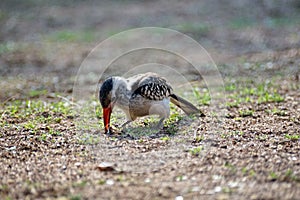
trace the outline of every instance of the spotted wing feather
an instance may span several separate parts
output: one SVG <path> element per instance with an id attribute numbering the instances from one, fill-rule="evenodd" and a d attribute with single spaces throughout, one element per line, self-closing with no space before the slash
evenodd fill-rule
<path id="1" fill-rule="evenodd" d="M 139 86 L 133 93 L 132 96 L 133 99 L 136 95 L 140 95 L 145 98 L 151 100 L 162 100 L 167 97 L 168 97 L 172 94 L 173 90 L 171 86 L 166 82 L 166 80 L 160 77 L 156 76 L 148 76 L 146 77 L 140 81 Z"/>

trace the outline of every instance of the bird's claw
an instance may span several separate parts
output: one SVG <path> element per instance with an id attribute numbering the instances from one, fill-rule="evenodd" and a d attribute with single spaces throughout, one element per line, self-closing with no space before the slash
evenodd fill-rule
<path id="1" fill-rule="evenodd" d="M 120 132 L 120 130 L 116 127 L 112 126 L 114 127 L 110 126 L 112 127 L 108 127 L 110 128 L 104 133 L 108 135 L 119 134 Z"/>

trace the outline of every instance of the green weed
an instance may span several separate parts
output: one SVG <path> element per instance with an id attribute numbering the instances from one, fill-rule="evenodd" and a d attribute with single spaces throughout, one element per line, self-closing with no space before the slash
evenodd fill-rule
<path id="1" fill-rule="evenodd" d="M 159 138 L 163 141 L 169 141 L 170 139 L 170 137 L 166 136 L 161 138 Z"/>
<path id="2" fill-rule="evenodd" d="M 283 116 L 287 116 L 287 114 L 284 110 L 276 109 L 278 108 L 274 108 L 271 110 L 266 110 L 267 113 L 270 113 L 274 115 Z"/>
<path id="3" fill-rule="evenodd" d="M 12 42 L 8 42 L 4 43 L 0 43 L 0 55 L 12 52 L 16 50 L 18 48 L 16 43 Z"/>
<path id="4" fill-rule="evenodd" d="M 235 91 L 237 88 L 236 84 L 230 83 L 232 84 L 229 84 L 225 85 L 225 91 Z"/>
<path id="5" fill-rule="evenodd" d="M 254 103 L 254 102 L 259 104 L 263 103 L 274 102 L 280 102 L 284 101 L 284 97 L 279 94 L 276 89 L 272 82 L 259 83 L 257 84 L 244 82 L 246 83 L 234 84 L 229 84 L 225 86 L 225 90 L 229 93 L 228 97 L 229 101 L 227 103 L 226 101 L 226 106 L 231 107 L 238 107 L 240 104 L 249 102 Z"/>
<path id="6" fill-rule="evenodd" d="M 236 167 L 232 164 L 228 162 L 225 162 L 224 166 L 229 169 L 232 173 L 235 173 L 237 171 Z"/>
<path id="7" fill-rule="evenodd" d="M 70 199 L 71 200 L 81 200 L 82 199 L 81 195 L 73 195 L 75 196 L 71 196 Z"/>
<path id="8" fill-rule="evenodd" d="M 99 143 L 100 139 L 101 138 L 97 135 L 94 135 L 86 133 L 81 135 L 78 138 L 79 145 L 80 144 L 95 144 Z"/>
<path id="9" fill-rule="evenodd" d="M 243 174 L 246 174 L 248 171 L 249 170 L 245 167 L 244 166 L 241 170 Z"/>
<path id="10" fill-rule="evenodd" d="M 199 156 L 201 152 L 203 149 L 203 147 L 202 146 L 198 146 L 198 147 L 193 148 L 188 151 L 194 156 Z"/>
<path id="11" fill-rule="evenodd" d="M 178 26 L 174 27 L 172 27 L 179 31 L 187 33 L 194 33 L 199 35 L 197 36 L 201 35 L 199 36 L 204 36 L 208 34 L 210 30 L 210 28 L 207 24 L 201 23 L 185 23 L 181 24 Z"/>
<path id="12" fill-rule="evenodd" d="M 200 93 L 199 89 L 198 88 L 194 88 L 193 91 L 194 96 L 196 97 L 197 101 L 198 102 L 202 105 L 209 105 L 211 100 L 211 98 L 208 90 L 204 90 L 204 91 Z"/>
<path id="13" fill-rule="evenodd" d="M 57 31 L 53 33 L 52 33 L 45 38 L 48 40 L 58 42 L 91 42 L 95 40 L 96 39 L 96 35 L 94 31 L 88 30 L 81 31 L 65 30 L 60 30 L 62 31 Z"/>
<path id="14" fill-rule="evenodd" d="M 244 117 L 253 116 L 254 112 L 253 110 L 240 110 L 239 112 L 239 116 L 242 117 Z"/>
<path id="15" fill-rule="evenodd" d="M 231 131 L 229 132 L 223 133 L 220 135 L 222 139 L 223 138 L 227 138 L 231 137 L 240 136 L 244 135 L 244 132 L 242 131 Z"/>
<path id="16" fill-rule="evenodd" d="M 39 138 L 41 141 L 46 141 L 48 136 L 48 135 L 44 133 L 40 135 Z"/>
<path id="17" fill-rule="evenodd" d="M 295 134 L 291 135 L 289 134 L 285 134 L 285 138 L 293 141 L 296 141 L 300 139 L 300 134 Z"/>
<path id="18" fill-rule="evenodd" d="M 232 20 L 229 24 L 229 28 L 230 27 L 234 29 L 242 29 L 248 27 L 254 26 L 256 23 L 256 21 L 250 18 L 244 17 L 239 17 L 241 18 L 236 18 Z"/>
<path id="19" fill-rule="evenodd" d="M 292 169 L 287 169 L 287 170 L 284 175 L 283 179 L 286 180 L 292 180 L 293 181 L 300 182 L 300 178 L 295 175 Z"/>
<path id="20" fill-rule="evenodd" d="M 272 180 L 277 180 L 278 179 L 278 175 L 274 172 L 270 172 L 269 174 L 269 178 Z"/>
<path id="21" fill-rule="evenodd" d="M 103 179 L 99 179 L 101 180 L 98 180 L 98 184 L 100 185 L 104 185 L 106 182 L 107 181 Z"/>
<path id="22" fill-rule="evenodd" d="M 85 180 L 81 181 L 80 181 L 73 184 L 74 187 L 82 187 L 86 186 L 88 182 Z"/>
<path id="23" fill-rule="evenodd" d="M 31 97 L 32 98 L 41 96 L 47 94 L 48 92 L 48 91 L 44 89 L 42 90 L 30 90 L 28 94 L 30 98 Z"/>
<path id="24" fill-rule="evenodd" d="M 256 174 L 256 172 L 252 169 L 249 171 L 249 175 L 252 177 L 254 177 Z"/>
<path id="25" fill-rule="evenodd" d="M 194 138 L 194 142 L 198 143 L 204 140 L 204 136 L 197 136 Z"/>

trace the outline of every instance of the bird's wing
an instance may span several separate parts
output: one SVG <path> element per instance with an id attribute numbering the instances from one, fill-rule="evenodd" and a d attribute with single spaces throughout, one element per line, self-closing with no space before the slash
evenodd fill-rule
<path id="1" fill-rule="evenodd" d="M 131 86 L 133 91 L 132 97 L 133 99 L 136 95 L 140 95 L 145 98 L 151 100 L 162 100 L 165 98 L 171 96 L 169 95 L 173 93 L 173 90 L 171 86 L 167 83 L 166 79 L 165 79 L 154 73 L 148 73 L 144 74 L 141 74 L 140 78 Z"/>

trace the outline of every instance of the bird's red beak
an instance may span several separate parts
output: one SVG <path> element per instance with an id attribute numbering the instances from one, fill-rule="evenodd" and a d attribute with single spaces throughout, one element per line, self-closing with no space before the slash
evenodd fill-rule
<path id="1" fill-rule="evenodd" d="M 103 116 L 105 131 L 105 133 L 109 133 L 110 129 L 109 131 L 110 125 L 110 118 L 112 111 L 112 107 L 110 104 L 107 108 L 103 108 Z"/>

